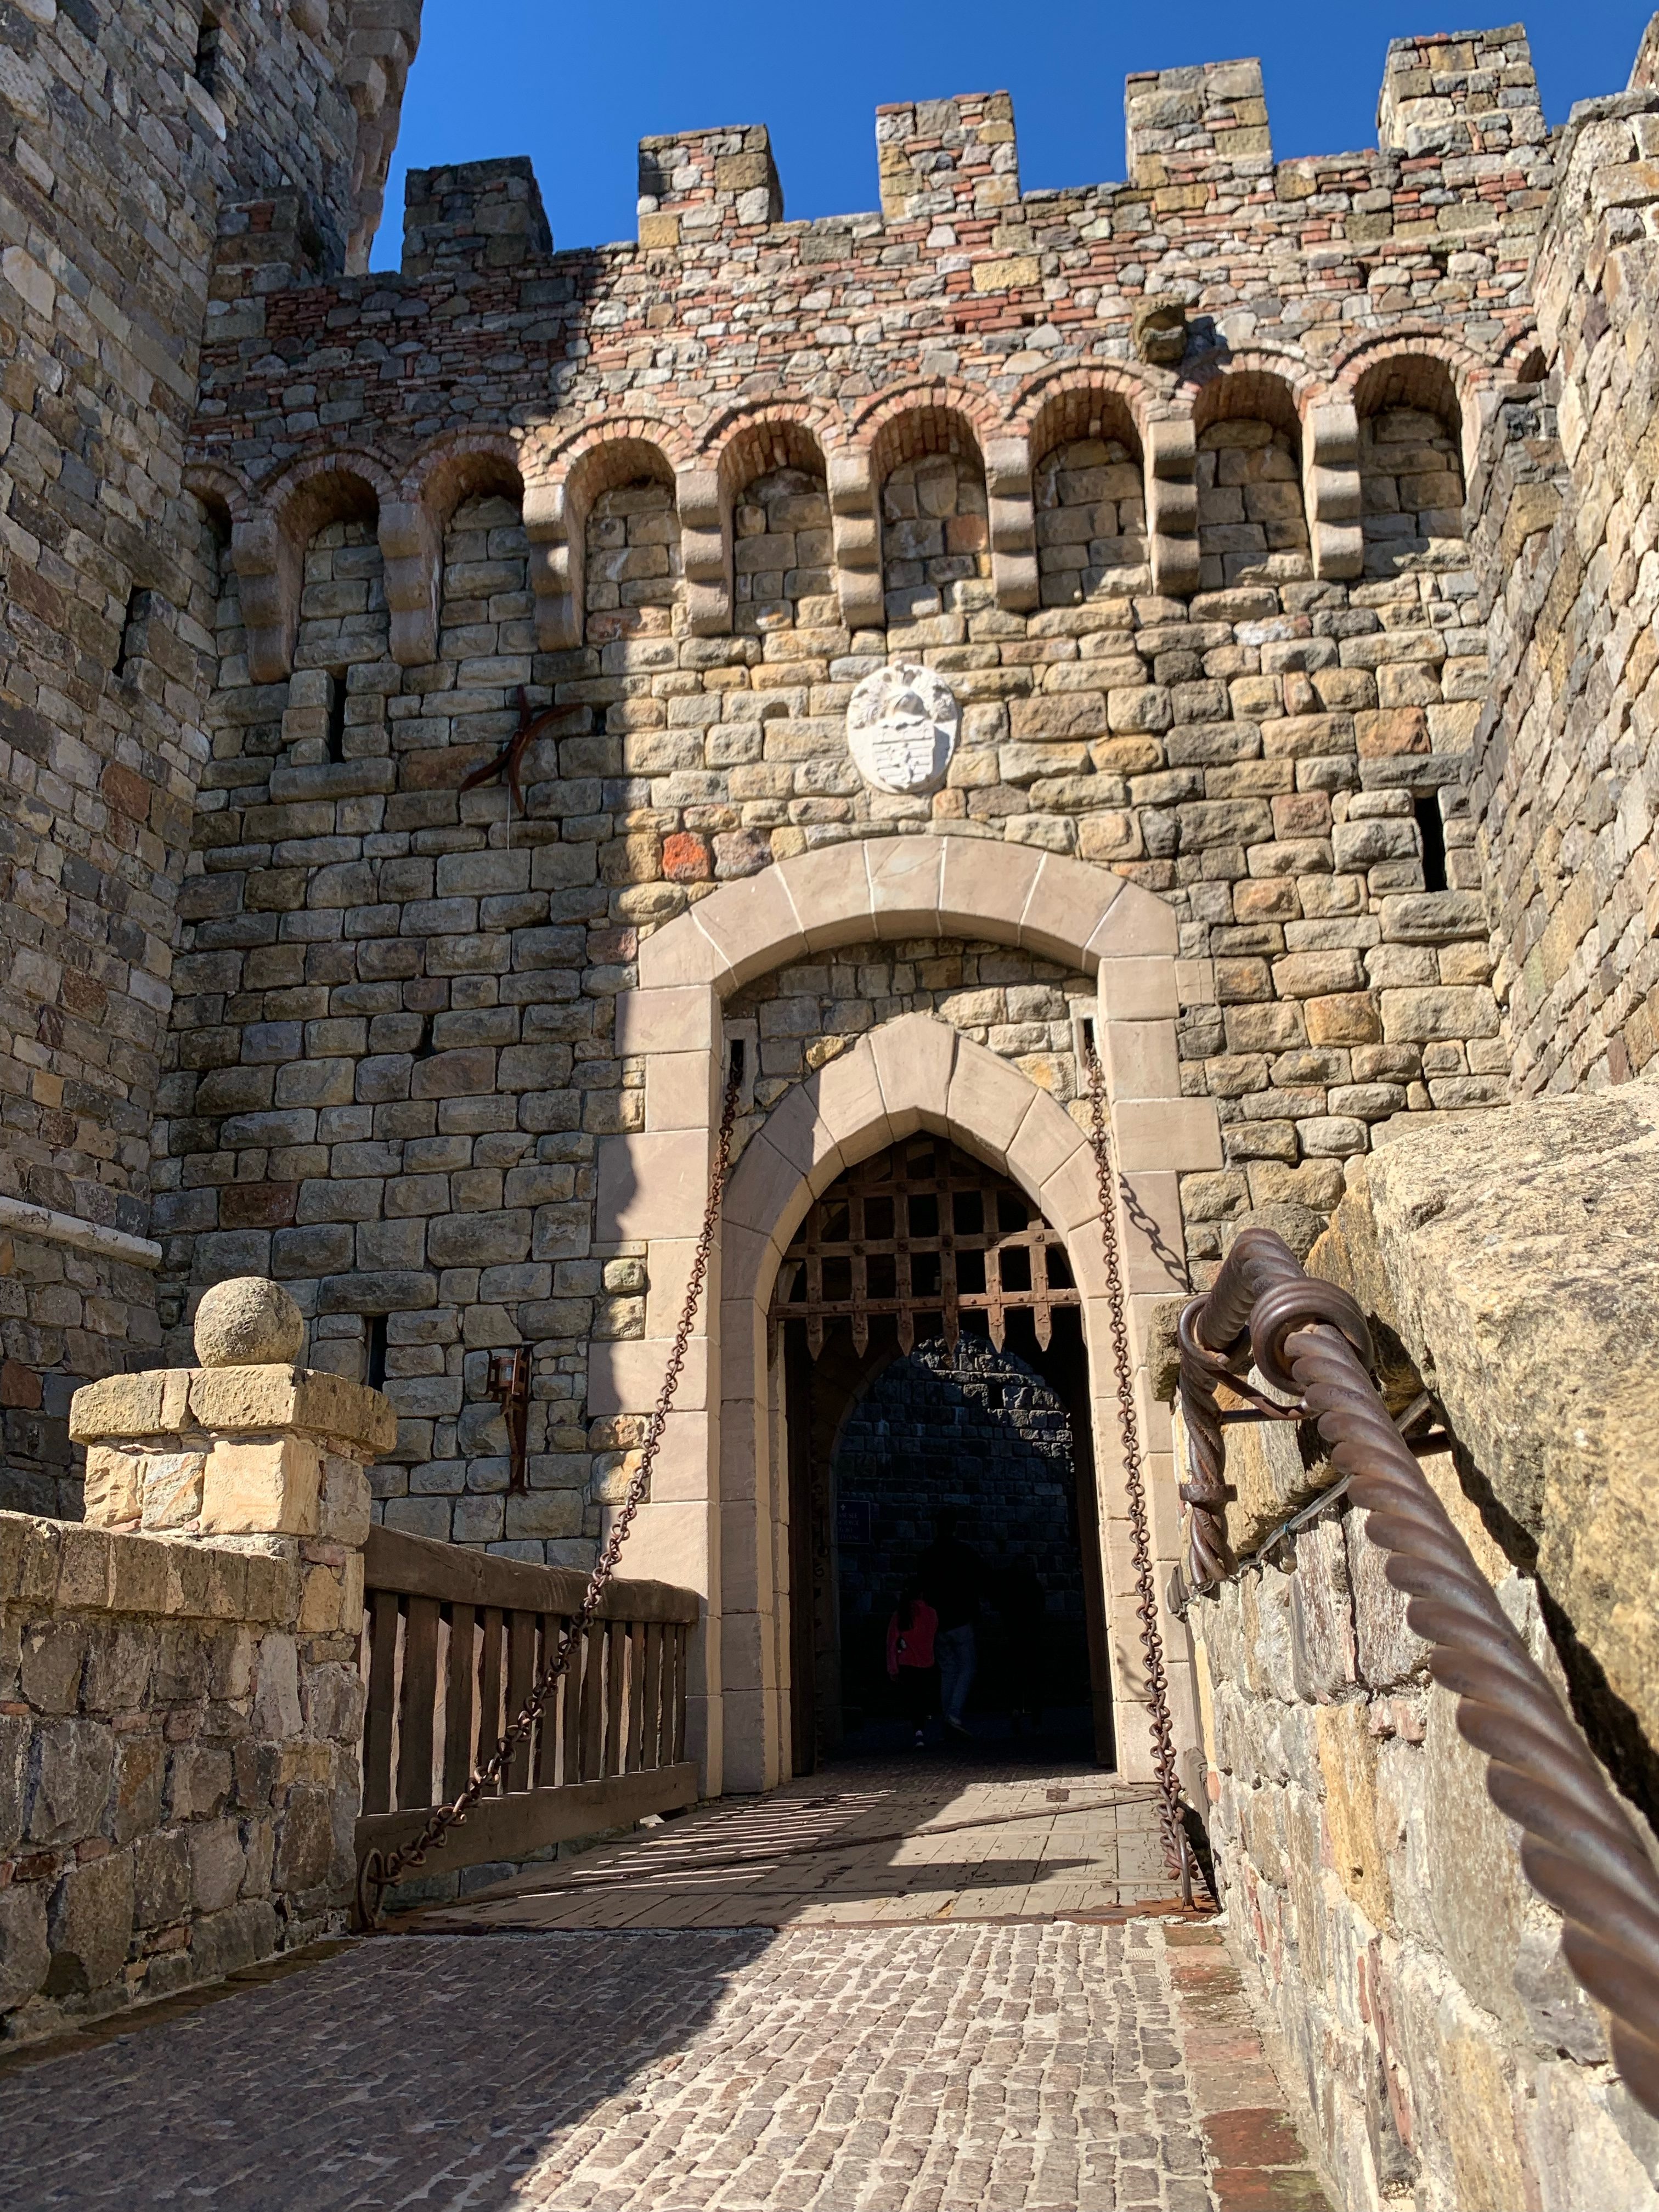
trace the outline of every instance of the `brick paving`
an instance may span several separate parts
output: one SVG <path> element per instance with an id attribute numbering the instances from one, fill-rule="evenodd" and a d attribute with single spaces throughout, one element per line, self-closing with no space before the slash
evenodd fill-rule
<path id="1" fill-rule="evenodd" d="M 76 2212 L 82 2207 L 227 2207 L 243 2212 L 1313 2212 L 1323 2204 L 1213 1924 L 1104 1903 L 1116 1876 L 1097 1882 L 1100 1911 L 995 1912 L 1016 1889 L 1033 1899 L 1029 1819 L 1050 1833 L 1072 1818 L 1049 1790 L 1112 1800 L 1098 1773 L 993 1775 L 941 1768 L 927 1778 L 876 1768 L 743 1807 L 722 1806 L 672 1831 L 561 1868 L 617 1910 L 671 1914 L 678 1881 L 689 1924 L 501 1928 L 487 1916 L 557 1908 L 549 1891 L 420 1918 L 410 1931 L 349 1947 L 309 1968 L 71 2054 L 0 2068 L 0 2212 Z M 778 1898 L 779 1853 L 824 1830 L 854 1838 L 806 1900 L 817 1924 L 699 1925 L 738 1856 L 757 1911 Z M 873 1875 L 906 1864 L 904 1848 L 867 1840 L 920 1814 L 923 1827 L 983 1820 L 939 1839 L 915 1870 L 936 1886 L 941 1852 L 952 1851 L 945 1917 L 878 1924 Z M 960 1870 L 1006 1863 L 988 1857 L 995 1815 L 1013 1811 L 1020 1877 L 976 1887 Z M 1133 1838 L 1146 1792 L 1122 1791 L 1116 1807 Z M 931 1903 L 938 1886 L 894 1893 Z"/>

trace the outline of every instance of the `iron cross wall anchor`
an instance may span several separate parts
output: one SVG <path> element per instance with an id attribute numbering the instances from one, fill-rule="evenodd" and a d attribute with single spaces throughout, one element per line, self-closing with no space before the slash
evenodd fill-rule
<path id="1" fill-rule="evenodd" d="M 490 1353 L 487 1391 L 500 1402 L 508 1439 L 510 1462 L 509 1493 L 522 1493 L 527 1490 L 527 1427 L 532 1358 L 527 1347 L 520 1347 Z"/>
<path id="2" fill-rule="evenodd" d="M 497 754 L 464 779 L 459 788 L 464 793 L 501 778 L 505 781 L 509 799 L 508 826 L 515 811 L 522 818 L 525 808 L 521 781 L 523 757 L 528 744 L 552 722 L 568 719 L 581 711 L 578 708 L 550 706 L 533 714 L 529 705 L 526 690 L 522 685 L 518 688 L 519 720 L 514 732 Z"/>

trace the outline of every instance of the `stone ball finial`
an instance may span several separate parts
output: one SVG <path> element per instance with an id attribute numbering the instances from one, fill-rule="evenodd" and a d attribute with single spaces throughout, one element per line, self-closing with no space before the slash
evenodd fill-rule
<path id="1" fill-rule="evenodd" d="M 205 1292 L 199 1304 L 194 1323 L 194 1341 L 198 1363 L 205 1367 L 295 1364 L 304 1343 L 305 1326 L 302 1315 L 292 1297 L 277 1285 L 256 1276 L 225 1279 Z"/>

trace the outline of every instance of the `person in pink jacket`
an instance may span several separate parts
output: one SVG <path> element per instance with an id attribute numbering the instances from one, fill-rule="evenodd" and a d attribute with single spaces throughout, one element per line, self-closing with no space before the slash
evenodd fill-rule
<path id="1" fill-rule="evenodd" d="M 897 1688 L 902 1711 L 913 1728 L 915 1748 L 925 1747 L 927 1726 L 939 1710 L 939 1671 L 935 1656 L 938 1614 L 914 1583 L 907 1588 L 887 1626 L 887 1665 L 889 1675 Z"/>

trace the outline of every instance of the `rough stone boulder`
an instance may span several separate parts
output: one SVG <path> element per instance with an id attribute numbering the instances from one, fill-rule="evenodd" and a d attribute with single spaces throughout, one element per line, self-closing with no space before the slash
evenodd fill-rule
<path id="1" fill-rule="evenodd" d="M 1650 1743 L 1659 1740 L 1659 1551 L 1653 1536 L 1659 1454 L 1659 1083 L 1644 1079 L 1604 1093 L 1548 1099 L 1413 1131 L 1349 1169 L 1347 1194 L 1310 1262 L 1311 1272 L 1346 1285 L 1401 1343 L 1491 1490 L 1506 1551 L 1536 1577 Z"/>

